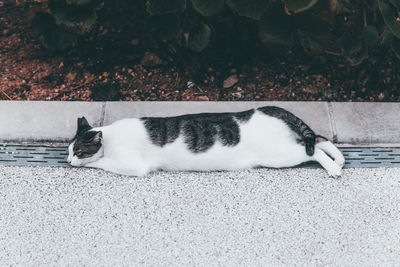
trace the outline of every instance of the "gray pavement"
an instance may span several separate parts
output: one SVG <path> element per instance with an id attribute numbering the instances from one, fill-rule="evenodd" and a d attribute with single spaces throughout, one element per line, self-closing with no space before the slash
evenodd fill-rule
<path id="1" fill-rule="evenodd" d="M 259 169 L 234 172 L 191 173 L 165 172 L 156 173 L 140 178 L 121 176 L 92 169 L 21 167 L 0 167 L 0 266 L 112 266 L 116 265 L 179 266 L 285 265 L 316 266 L 396 266 L 400 265 L 400 169 L 345 169 L 341 179 L 330 179 L 322 169 L 285 169 L 281 170 Z"/>
<path id="2" fill-rule="evenodd" d="M 318 102 L 287 102 L 283 101 L 273 102 L 244 101 L 240 102 L 67 102 L 57 101 L 53 102 L 39 101 L 0 101 L 0 142 L 36 142 L 51 141 L 62 142 L 69 141 L 75 134 L 77 117 L 86 116 L 93 126 L 107 125 L 121 118 L 149 116 L 171 116 L 191 113 L 240 111 L 267 105 L 273 105 L 282 107 L 292 112 L 309 124 L 314 131 L 338 143 L 355 144 L 390 143 L 400 144 L 400 121 L 398 117 L 400 110 L 400 103 L 354 103 L 350 102 L 342 103 Z"/>
<path id="3" fill-rule="evenodd" d="M 335 130 L 337 134 L 337 139 L 349 143 L 377 143 L 381 142 L 390 143 L 400 143 L 400 122 L 399 118 L 400 108 L 400 103 L 362 103 L 358 102 L 348 103 L 331 103 L 334 116 L 335 126 Z"/>

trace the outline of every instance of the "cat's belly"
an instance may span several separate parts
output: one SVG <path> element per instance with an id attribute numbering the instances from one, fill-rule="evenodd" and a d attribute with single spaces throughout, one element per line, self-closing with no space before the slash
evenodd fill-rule
<path id="1" fill-rule="evenodd" d="M 159 164 L 158 168 L 166 170 L 191 170 L 198 171 L 221 170 L 233 170 L 246 169 L 260 166 L 277 168 L 294 166 L 306 161 L 305 148 L 288 137 L 281 137 L 280 140 L 268 140 L 264 139 L 260 142 L 254 142 L 253 138 L 249 143 L 245 138 L 235 146 L 224 146 L 218 142 L 211 148 L 204 152 L 192 153 L 187 147 L 182 138 L 172 144 L 165 146 L 159 156 Z M 281 142 L 285 142 L 283 146 Z"/>
<path id="2" fill-rule="evenodd" d="M 160 160 L 160 168 L 166 170 L 192 170 L 197 171 L 220 170 L 233 170 L 250 168 L 257 166 L 257 158 L 252 151 L 246 151 L 241 148 L 240 144 L 234 147 L 224 146 L 219 143 L 217 143 L 211 148 L 205 152 L 194 153 L 188 150 L 186 144 L 181 140 L 176 140 L 178 141 L 163 150 Z"/>

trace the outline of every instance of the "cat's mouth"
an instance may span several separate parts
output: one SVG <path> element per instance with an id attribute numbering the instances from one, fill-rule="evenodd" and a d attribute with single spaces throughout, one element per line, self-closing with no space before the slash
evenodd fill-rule
<path id="1" fill-rule="evenodd" d="M 76 167 L 82 167 L 84 164 L 83 163 L 69 162 L 68 162 L 71 166 Z"/>

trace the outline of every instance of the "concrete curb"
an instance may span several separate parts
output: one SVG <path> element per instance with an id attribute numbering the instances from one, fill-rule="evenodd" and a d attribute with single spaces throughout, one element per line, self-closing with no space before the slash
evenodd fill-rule
<path id="1" fill-rule="evenodd" d="M 400 103 L 356 103 L 300 102 L 87 102 L 33 101 L 0 101 L 0 142 L 65 142 L 73 138 L 76 128 L 76 118 L 84 115 L 93 126 L 107 125 L 121 118 L 152 116 L 170 116 L 190 113 L 238 111 L 268 105 L 280 106 L 292 112 L 311 126 L 314 131 L 329 138 L 337 143 L 358 144 L 387 143 L 400 143 Z"/>

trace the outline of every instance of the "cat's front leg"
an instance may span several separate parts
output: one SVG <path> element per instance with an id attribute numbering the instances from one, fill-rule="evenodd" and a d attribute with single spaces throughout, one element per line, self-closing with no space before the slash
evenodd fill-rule
<path id="1" fill-rule="evenodd" d="M 123 175 L 134 176 L 143 176 L 147 174 L 149 169 L 144 166 L 142 166 L 136 162 L 135 167 L 130 164 L 123 163 L 113 159 L 105 157 L 103 157 L 96 161 L 91 163 L 86 164 L 85 167 L 99 168 L 108 171 Z"/>

